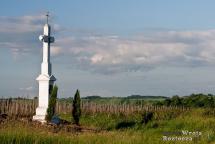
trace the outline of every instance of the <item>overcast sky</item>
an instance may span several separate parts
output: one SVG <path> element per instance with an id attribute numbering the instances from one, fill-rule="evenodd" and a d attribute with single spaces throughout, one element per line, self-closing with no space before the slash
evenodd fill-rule
<path id="1" fill-rule="evenodd" d="M 209 0 L 202 1 L 192 0 L 182 0 L 178 1 L 168 0 L 86 0 L 71 1 L 67 0 L 55 1 L 48 0 L 44 1 L 34 1 L 2 0 L 0 6 L 0 96 L 7 97 L 27 96 L 32 97 L 38 95 L 38 84 L 35 79 L 40 73 L 40 66 L 42 59 L 42 44 L 37 37 L 42 34 L 46 11 L 50 11 L 50 23 L 52 27 L 52 34 L 57 41 L 51 46 L 51 60 L 53 69 L 53 73 L 57 79 L 56 83 L 59 87 L 59 97 L 70 97 L 74 95 L 76 89 L 80 90 L 82 96 L 94 95 L 109 96 L 127 96 L 132 94 L 149 95 L 162 95 L 166 96 L 179 95 L 188 95 L 194 93 L 210 93 L 215 94 L 215 26 L 214 9 L 215 1 Z"/>

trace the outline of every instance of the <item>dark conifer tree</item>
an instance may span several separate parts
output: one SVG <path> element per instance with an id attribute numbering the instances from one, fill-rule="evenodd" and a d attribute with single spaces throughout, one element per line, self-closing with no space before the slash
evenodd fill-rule
<path id="1" fill-rule="evenodd" d="M 72 114 L 75 124 L 79 125 L 79 122 L 81 114 L 81 100 L 79 90 L 77 90 L 73 100 L 73 105 L 71 106 L 73 106 L 72 110 Z"/>
<path id="2" fill-rule="evenodd" d="M 47 111 L 46 120 L 49 121 L 51 120 L 55 113 L 56 104 L 57 94 L 58 89 L 57 85 L 54 85 L 53 89 L 52 90 L 50 98 L 48 107 Z"/>

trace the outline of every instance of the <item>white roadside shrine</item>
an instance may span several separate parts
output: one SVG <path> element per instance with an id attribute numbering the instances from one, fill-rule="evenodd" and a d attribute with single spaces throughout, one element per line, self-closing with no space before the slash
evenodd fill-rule
<path id="1" fill-rule="evenodd" d="M 48 19 L 49 15 L 47 13 L 47 22 L 44 26 L 44 34 L 39 36 L 40 41 L 44 42 L 43 43 L 43 60 L 41 66 L 41 73 L 37 78 L 36 80 L 39 82 L 39 93 L 38 102 L 38 106 L 36 109 L 36 114 L 37 115 L 33 116 L 33 120 L 39 121 L 43 123 L 46 122 L 45 118 L 47 111 L 50 95 L 51 92 L 55 81 L 56 81 L 56 79 L 52 74 L 52 68 L 50 60 L 50 44 L 54 42 L 54 37 L 51 36 L 51 27 L 48 23 Z"/>

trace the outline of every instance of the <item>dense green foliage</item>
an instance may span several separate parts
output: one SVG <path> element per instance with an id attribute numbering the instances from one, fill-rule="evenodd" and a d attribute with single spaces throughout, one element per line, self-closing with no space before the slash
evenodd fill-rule
<path id="1" fill-rule="evenodd" d="M 79 122 L 81 114 L 81 100 L 79 90 L 77 90 L 73 100 L 73 103 L 72 114 L 75 124 L 79 125 Z"/>
<path id="2" fill-rule="evenodd" d="M 170 98 L 162 96 L 147 96 L 133 95 L 126 97 L 107 97 L 93 96 L 89 96 L 82 98 L 82 102 L 91 102 L 99 104 L 114 104 L 119 105 L 123 104 L 128 105 L 126 104 L 135 105 L 154 105 L 161 106 L 159 105 L 172 106 L 176 106 L 195 107 L 215 107 L 215 96 L 214 96 L 211 94 L 192 94 L 188 96 L 180 96 L 176 95 Z M 64 99 L 66 98 L 62 99 L 59 99 L 59 101 L 66 101 L 71 102 L 72 100 L 72 98 Z"/>
<path id="3" fill-rule="evenodd" d="M 214 96 L 210 94 L 206 95 L 202 94 L 193 94 L 189 96 L 180 97 L 176 95 L 171 98 L 167 99 L 162 102 L 158 102 L 155 104 L 159 105 L 174 106 L 178 106 L 195 107 L 207 107 L 214 108 L 215 106 L 215 98 Z"/>
<path id="4" fill-rule="evenodd" d="M 136 95 L 133 95 L 125 97 L 128 99 L 156 99 L 154 100 L 159 99 L 166 99 L 169 97 L 161 96 L 148 96 Z"/>
<path id="5" fill-rule="evenodd" d="M 150 96 L 134 95 L 130 95 L 132 96 L 122 97 L 115 97 L 117 96 L 109 97 L 94 96 L 90 96 L 84 97 L 81 99 L 85 102 L 93 102 L 99 104 L 127 104 L 138 105 L 142 105 L 150 103 L 153 101 L 162 101 L 168 98 L 169 97 L 159 96 Z"/>
<path id="6" fill-rule="evenodd" d="M 48 107 L 47 111 L 46 120 L 49 121 L 50 121 L 53 116 L 54 116 L 55 112 L 56 103 L 57 97 L 57 93 L 58 89 L 57 85 L 54 85 L 53 90 L 52 90 L 50 98 Z"/>

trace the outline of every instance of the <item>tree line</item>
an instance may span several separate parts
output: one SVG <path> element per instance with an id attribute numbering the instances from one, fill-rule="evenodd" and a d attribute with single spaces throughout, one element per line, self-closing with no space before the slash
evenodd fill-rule
<path id="1" fill-rule="evenodd" d="M 163 101 L 158 101 L 153 104 L 157 105 L 174 106 L 178 106 L 193 107 L 197 107 L 214 108 L 215 106 L 215 96 L 211 94 L 206 94 L 208 95 L 204 94 L 200 93 L 201 94 L 192 94 L 188 96 L 184 96 L 180 97 L 177 95 L 173 96 L 170 98 L 168 98 Z"/>

